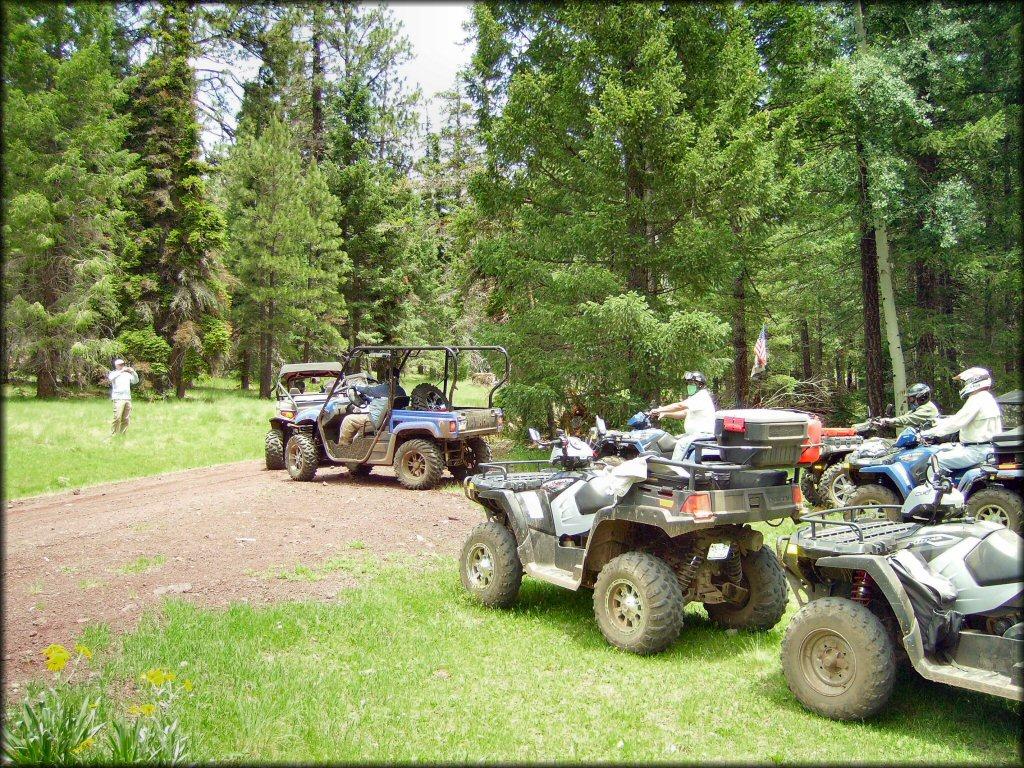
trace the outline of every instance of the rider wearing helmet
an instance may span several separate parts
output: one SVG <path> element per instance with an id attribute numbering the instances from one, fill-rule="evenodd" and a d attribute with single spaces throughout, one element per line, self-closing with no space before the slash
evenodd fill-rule
<path id="1" fill-rule="evenodd" d="M 901 416 L 890 418 L 883 418 L 879 420 L 881 425 L 893 427 L 898 430 L 907 427 L 914 427 L 920 429 L 926 429 L 934 425 L 939 416 L 939 409 L 931 399 L 931 389 L 927 384 L 917 383 L 907 389 L 906 397 L 909 411 Z"/>
<path id="2" fill-rule="evenodd" d="M 944 436 L 959 431 L 960 441 L 944 447 L 936 456 L 940 467 L 947 470 L 963 469 L 981 464 L 992 450 L 991 439 L 1003 429 L 999 405 L 991 392 L 992 380 L 990 373 L 985 368 L 972 367 L 954 377 L 962 386 L 960 396 L 966 400 L 957 414 L 942 418 L 931 428 L 921 433 L 922 438 L 926 439 Z"/>
<path id="3" fill-rule="evenodd" d="M 686 371 L 684 377 L 688 397 L 678 402 L 652 409 L 651 415 L 656 417 L 684 419 L 684 433 L 680 435 L 673 452 L 672 460 L 678 461 L 683 458 L 692 441 L 699 437 L 714 437 L 716 405 L 713 398 L 707 387 L 706 377 L 700 371 Z"/>

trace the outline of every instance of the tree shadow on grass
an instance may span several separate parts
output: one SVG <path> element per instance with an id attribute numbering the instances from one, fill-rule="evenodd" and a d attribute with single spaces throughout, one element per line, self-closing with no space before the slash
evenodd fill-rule
<path id="1" fill-rule="evenodd" d="M 568 642 L 578 642 L 582 648 L 611 647 L 604 638 L 597 625 L 593 609 L 593 591 L 583 588 L 575 592 L 525 577 L 517 601 L 508 609 L 508 613 L 541 618 L 545 624 L 562 632 Z M 740 632 L 729 634 L 708 619 L 701 607 L 687 606 L 683 628 L 677 640 L 655 658 L 672 661 L 692 657 L 697 650 L 702 657 L 728 658 L 748 653 L 752 637 L 764 637 L 766 633 Z"/>
<path id="2" fill-rule="evenodd" d="M 1005 759 L 1006 744 L 1011 741 L 1017 744 L 1019 757 L 1022 732 L 1020 705 L 1002 698 L 963 690 L 926 680 L 918 675 L 909 665 L 900 665 L 892 697 L 886 707 L 872 718 L 857 725 L 875 734 L 890 734 L 904 738 L 918 739 L 942 747 L 954 744 L 966 746 L 983 761 Z M 788 688 L 780 663 L 779 669 L 757 679 L 754 688 L 767 706 L 805 716 L 817 717 L 804 708 Z"/>

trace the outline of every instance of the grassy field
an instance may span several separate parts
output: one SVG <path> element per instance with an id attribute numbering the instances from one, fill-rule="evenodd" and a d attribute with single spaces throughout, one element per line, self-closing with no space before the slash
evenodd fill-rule
<path id="1" fill-rule="evenodd" d="M 488 610 L 470 601 L 459 584 L 454 561 L 440 558 L 425 563 L 375 563 L 365 554 L 348 565 L 363 583 L 329 604 L 293 603 L 259 608 L 243 605 L 215 612 L 174 600 L 102 654 L 100 683 L 106 691 L 129 692 L 141 673 L 155 665 L 183 670 L 196 685 L 175 707 L 193 742 L 193 759 L 247 761 L 632 761 L 1018 763 L 1021 732 L 1020 707 L 995 698 L 961 692 L 904 673 L 890 706 L 881 717 L 867 723 L 836 723 L 805 712 L 788 692 L 779 664 L 779 645 L 788 617 L 771 633 L 728 635 L 709 624 L 701 608 L 690 608 L 681 638 L 667 653 L 641 659 L 606 645 L 593 620 L 590 592 L 572 593 L 526 578 L 518 604 L 508 611 Z M 85 640 L 94 642 L 105 633 L 91 628 Z M 145 702 L 129 694 L 118 706 Z M 316 579 L 317 563 L 300 572 Z"/>
<path id="2" fill-rule="evenodd" d="M 4 497 L 9 499 L 112 481 L 262 457 L 264 436 L 275 407 L 272 401 L 258 399 L 253 392 L 243 393 L 233 382 L 206 379 L 188 393 L 186 400 L 133 401 L 132 424 L 126 435 L 110 438 L 111 403 L 106 397 L 96 396 L 41 401 L 12 391 L 5 392 L 4 425 Z M 487 388 L 463 381 L 456 391 L 456 402 L 468 405 L 485 405 Z M 424 378 L 412 374 L 402 380 L 408 391 Z"/>

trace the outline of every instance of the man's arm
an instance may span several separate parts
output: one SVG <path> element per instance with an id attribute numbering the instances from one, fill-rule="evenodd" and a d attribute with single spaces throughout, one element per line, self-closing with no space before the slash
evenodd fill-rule
<path id="1" fill-rule="evenodd" d="M 935 425 L 921 434 L 930 437 L 939 437 L 951 434 L 960 430 L 974 419 L 979 409 L 978 400 L 969 399 L 957 413 L 947 417 L 939 419 Z"/>
<path id="2" fill-rule="evenodd" d="M 137 385 L 139 382 L 139 376 L 135 369 L 131 367 L 130 372 L 131 375 L 130 382 L 133 385 Z"/>
<path id="3" fill-rule="evenodd" d="M 938 415 L 938 410 L 933 404 L 929 403 L 908 413 L 887 420 L 887 423 L 895 427 L 926 427 L 934 422 Z"/>

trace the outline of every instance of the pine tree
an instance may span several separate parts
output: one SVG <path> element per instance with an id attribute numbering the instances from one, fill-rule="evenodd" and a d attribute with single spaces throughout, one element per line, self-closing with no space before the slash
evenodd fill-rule
<path id="1" fill-rule="evenodd" d="M 184 397 L 189 380 L 186 369 L 187 356 L 202 351 L 202 326 L 222 314 L 228 299 L 220 253 L 223 246 L 223 220 L 219 210 L 210 202 L 204 177 L 208 169 L 200 158 L 200 131 L 195 106 L 196 78 L 189 59 L 197 53 L 193 37 L 194 10 L 185 3 L 169 3 L 153 9 L 150 21 L 152 53 L 134 78 L 130 101 L 131 124 L 127 146 L 139 155 L 145 174 L 145 187 L 134 216 L 138 232 L 138 248 L 127 255 L 125 266 L 130 276 L 126 284 L 125 299 L 130 317 L 129 327 L 150 327 L 172 348 L 167 363 L 170 381 L 178 398 Z"/>
<path id="2" fill-rule="evenodd" d="M 8 301 L 5 313 L 6 349 L 12 361 L 35 373 L 38 397 L 56 396 L 60 377 L 76 372 L 79 378 L 90 375 L 112 349 L 105 322 L 113 313 L 114 252 L 124 232 L 123 194 L 131 188 L 130 155 L 120 147 L 125 125 L 114 110 L 120 94 L 111 70 L 110 37 L 113 21 L 109 6 L 29 6 L 9 4 L 4 6 L 5 38 L 4 285 Z"/>

